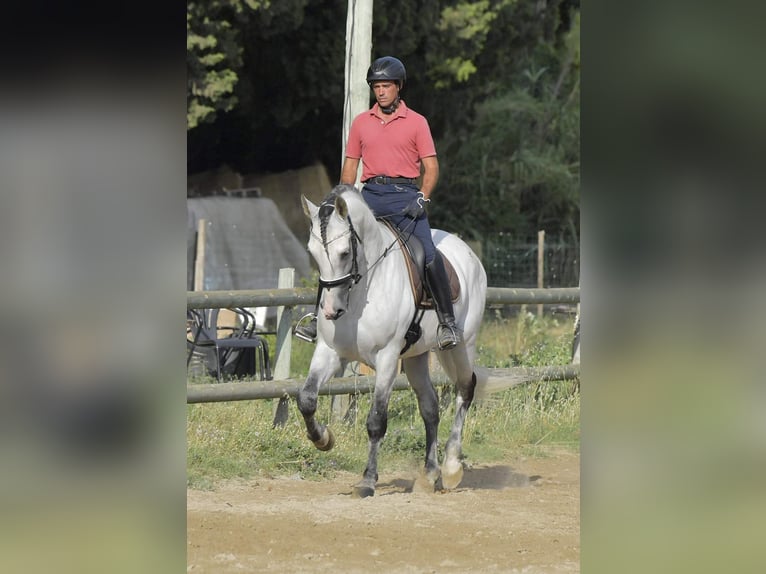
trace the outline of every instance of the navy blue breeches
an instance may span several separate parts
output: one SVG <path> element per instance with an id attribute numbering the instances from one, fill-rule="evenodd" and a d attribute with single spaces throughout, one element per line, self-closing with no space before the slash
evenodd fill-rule
<path id="1" fill-rule="evenodd" d="M 376 217 L 384 217 L 399 228 L 406 235 L 410 233 L 420 240 L 424 248 L 426 265 L 433 261 L 435 254 L 435 247 L 431 235 L 431 229 L 425 211 L 416 220 L 401 214 L 418 196 L 418 187 L 413 184 L 390 184 L 386 185 L 369 183 L 362 188 L 362 196 Z"/>

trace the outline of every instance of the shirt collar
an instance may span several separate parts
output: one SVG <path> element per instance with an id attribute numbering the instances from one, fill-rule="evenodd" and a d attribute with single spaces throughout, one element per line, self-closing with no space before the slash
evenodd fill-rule
<path id="1" fill-rule="evenodd" d="M 400 99 L 399 105 L 393 115 L 392 119 L 399 117 L 406 117 L 408 109 L 403 99 Z M 382 119 L 386 116 L 380 109 L 379 103 L 378 105 L 377 101 L 369 111 L 369 115 L 376 116 Z"/>

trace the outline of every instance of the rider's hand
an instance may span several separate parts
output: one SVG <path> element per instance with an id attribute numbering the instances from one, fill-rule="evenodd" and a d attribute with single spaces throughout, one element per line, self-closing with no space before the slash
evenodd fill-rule
<path id="1" fill-rule="evenodd" d="M 406 215 L 414 219 L 416 219 L 423 215 L 425 211 L 425 203 L 430 201 L 430 199 L 426 199 L 422 192 L 418 192 L 418 196 L 408 205 L 404 213 Z"/>

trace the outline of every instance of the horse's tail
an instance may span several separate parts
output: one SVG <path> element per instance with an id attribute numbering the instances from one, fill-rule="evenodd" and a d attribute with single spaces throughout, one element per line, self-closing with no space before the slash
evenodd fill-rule
<path id="1" fill-rule="evenodd" d="M 477 383 L 474 395 L 474 402 L 481 402 L 489 399 L 492 394 L 497 393 L 516 386 L 539 382 L 545 380 L 552 380 L 542 369 L 531 368 L 491 369 L 475 366 L 474 371 L 477 379 Z"/>
<path id="2" fill-rule="evenodd" d="M 540 380 L 540 373 L 533 369 L 529 370 L 525 369 L 488 369 L 483 367 L 475 366 L 474 371 L 476 375 L 477 381 L 474 397 L 474 401 L 483 401 L 489 399 L 491 395 L 505 390 L 510 388 Z"/>
<path id="3" fill-rule="evenodd" d="M 495 392 L 488 386 L 489 378 L 489 372 L 487 368 L 476 365 L 474 365 L 474 373 L 476 377 L 476 385 L 474 393 L 474 400 L 478 402 L 488 398 L 491 393 Z"/>

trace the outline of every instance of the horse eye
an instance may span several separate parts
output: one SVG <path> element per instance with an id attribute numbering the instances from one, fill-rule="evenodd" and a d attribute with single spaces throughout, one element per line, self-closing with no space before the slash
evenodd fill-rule
<path id="1" fill-rule="evenodd" d="M 349 254 L 349 251 L 347 250 L 342 252 L 341 251 L 340 256 L 343 260 L 344 259 L 348 258 Z"/>

